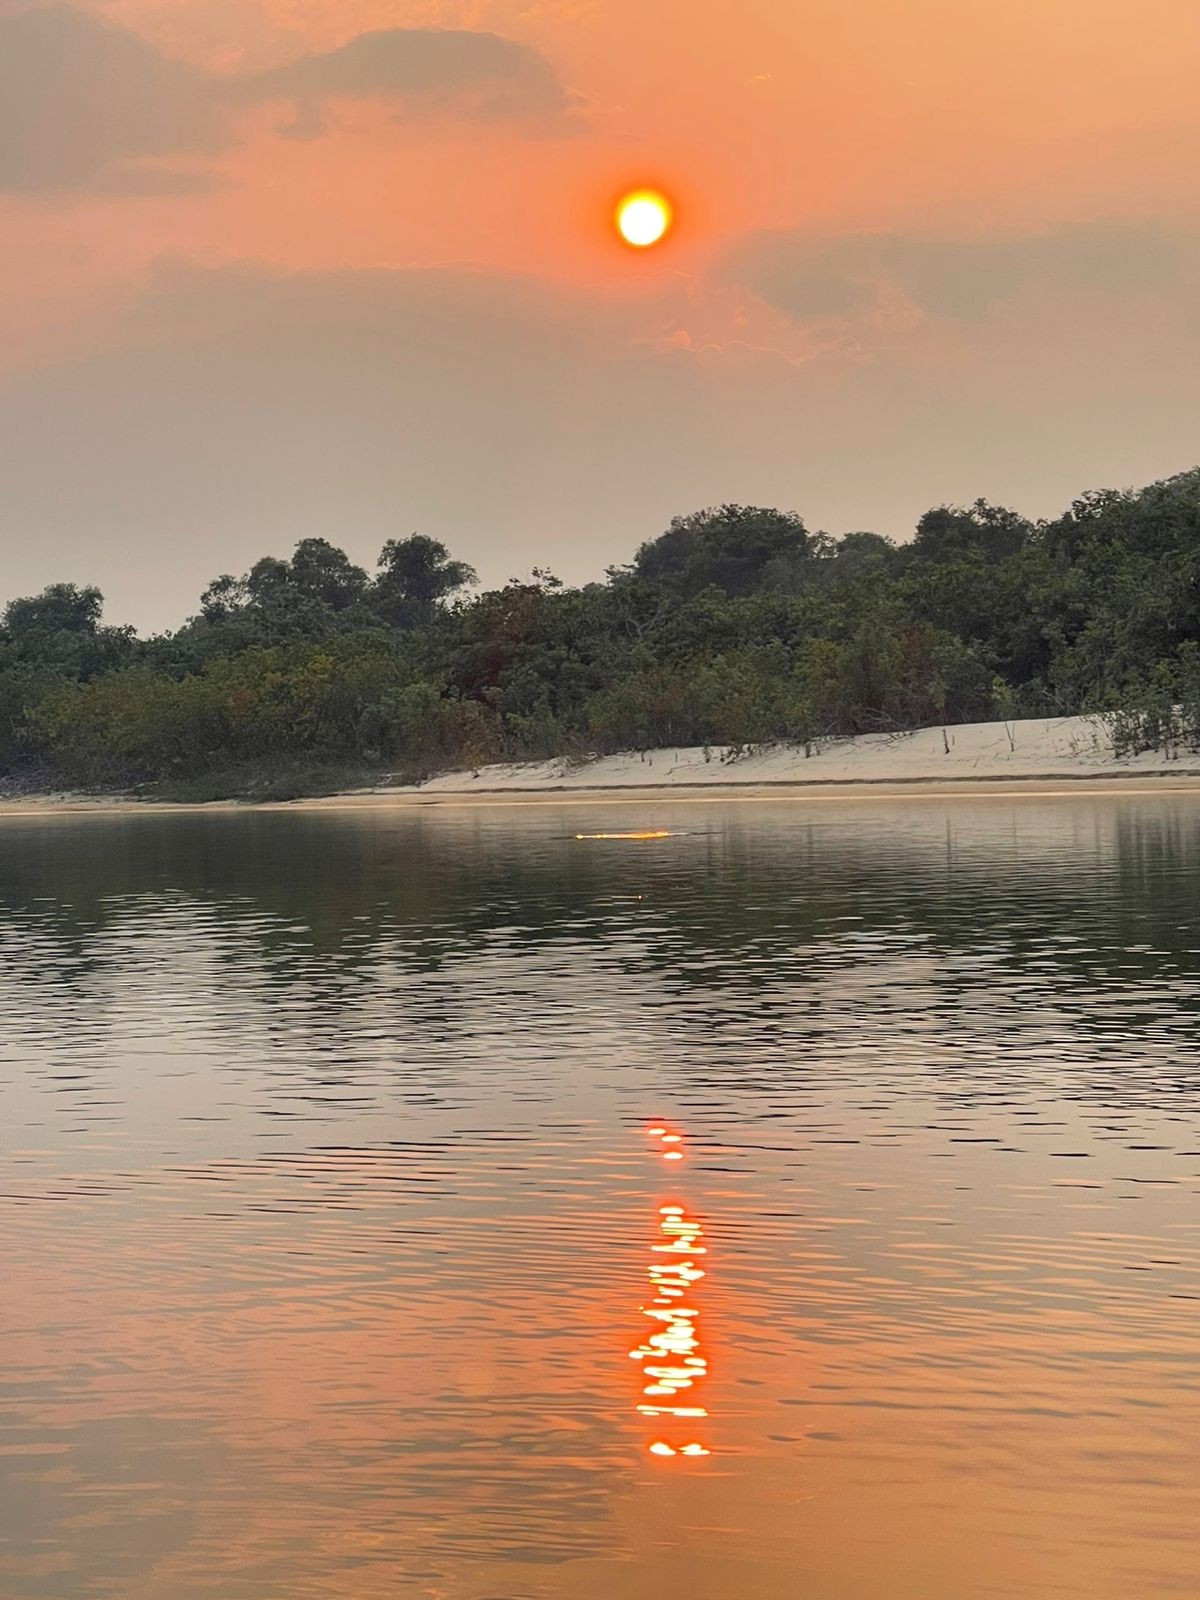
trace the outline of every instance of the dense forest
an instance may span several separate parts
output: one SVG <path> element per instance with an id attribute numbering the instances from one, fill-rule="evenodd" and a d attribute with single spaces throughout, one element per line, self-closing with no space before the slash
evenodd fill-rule
<path id="1" fill-rule="evenodd" d="M 745 746 L 957 722 L 1095 711 L 1107 714 L 1118 749 L 1195 747 L 1200 741 L 1200 469 L 1141 490 L 1086 493 L 1056 520 L 1035 523 L 988 502 L 930 510 L 903 544 L 866 531 L 831 537 L 778 510 L 726 505 L 679 518 L 603 581 L 568 589 L 546 569 L 478 594 L 472 570 L 421 534 L 387 542 L 371 575 L 325 539 L 303 539 L 288 560 L 264 556 L 243 577 L 218 576 L 179 631 L 145 639 L 103 621 L 100 591 L 64 582 L 6 605 L 0 630 L 0 774 L 10 789 L 56 785 L 139 788 L 190 796 L 299 793 L 389 771 L 411 778 L 453 765 L 675 745 Z"/>

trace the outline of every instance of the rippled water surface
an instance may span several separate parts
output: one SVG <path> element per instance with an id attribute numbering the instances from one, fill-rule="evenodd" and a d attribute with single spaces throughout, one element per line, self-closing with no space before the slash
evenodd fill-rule
<path id="1" fill-rule="evenodd" d="M 913 799 L 886 801 L 11 819 L 0 825 L 0 1593 L 8 1600 L 306 1599 L 569 1600 L 983 1600 L 1151 1600 L 1200 1594 L 1200 797 Z"/>

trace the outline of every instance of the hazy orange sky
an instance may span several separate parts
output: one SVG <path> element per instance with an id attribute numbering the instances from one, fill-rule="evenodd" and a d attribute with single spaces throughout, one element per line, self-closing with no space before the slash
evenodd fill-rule
<path id="1" fill-rule="evenodd" d="M 81 0 L 75 7 L 0 0 L 0 462 L 8 597 L 58 579 L 99 582 L 112 620 L 159 626 L 180 622 L 209 578 L 323 534 L 369 565 L 385 538 L 418 530 L 442 538 L 492 583 L 546 564 L 572 582 L 598 576 L 679 512 L 727 499 L 785 506 L 833 533 L 866 527 L 904 538 L 927 505 L 984 496 L 1048 515 L 1087 487 L 1146 482 L 1200 461 L 1200 195 L 1200 5 L 1181 0 L 619 0 Z M 679 224 L 666 246 L 636 254 L 615 241 L 609 215 L 616 194 L 648 181 L 676 199 Z"/>

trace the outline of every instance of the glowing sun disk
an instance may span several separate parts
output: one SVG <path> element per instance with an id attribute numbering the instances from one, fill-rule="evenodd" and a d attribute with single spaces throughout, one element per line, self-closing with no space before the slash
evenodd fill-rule
<path id="1" fill-rule="evenodd" d="M 673 220 L 673 207 L 665 196 L 653 190 L 641 190 L 629 194 L 622 198 L 616 209 L 617 227 L 623 239 L 634 248 L 645 249 L 661 241 L 670 228 Z"/>

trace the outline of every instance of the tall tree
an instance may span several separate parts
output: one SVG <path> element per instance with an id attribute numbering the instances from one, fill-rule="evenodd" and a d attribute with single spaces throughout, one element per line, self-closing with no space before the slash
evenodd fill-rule
<path id="1" fill-rule="evenodd" d="M 38 596 L 15 599 L 8 604 L 4 612 L 4 628 L 12 639 L 27 642 L 58 633 L 95 634 L 100 624 L 104 599 L 99 589 L 91 586 L 81 588 L 72 583 L 57 583 L 49 586 Z"/>
<path id="2" fill-rule="evenodd" d="M 418 534 L 414 534 L 403 540 L 388 540 L 380 553 L 378 574 L 370 590 L 370 607 L 383 620 L 393 627 L 411 628 L 430 622 L 437 610 L 449 597 L 476 580 L 476 573 L 469 564 L 452 558 L 443 542 Z"/>
<path id="3" fill-rule="evenodd" d="M 641 546 L 634 560 L 634 575 L 685 598 L 713 586 L 730 595 L 743 595 L 770 585 L 790 590 L 800 586 L 805 565 L 823 551 L 821 536 L 810 535 L 799 516 L 765 508 L 726 504 L 674 519 L 665 534 Z"/>

